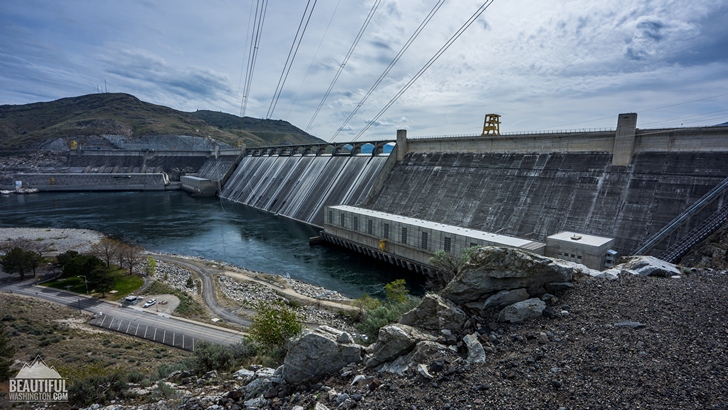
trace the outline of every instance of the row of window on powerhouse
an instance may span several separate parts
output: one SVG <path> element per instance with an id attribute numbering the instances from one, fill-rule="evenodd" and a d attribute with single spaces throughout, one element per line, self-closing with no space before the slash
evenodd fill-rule
<path id="1" fill-rule="evenodd" d="M 399 242 L 406 245 L 413 245 L 425 250 L 430 249 L 429 243 L 430 239 L 428 232 L 420 232 L 420 237 L 410 242 L 408 227 L 402 226 L 400 228 Z M 328 222 L 333 225 L 337 222 L 340 227 L 350 229 L 357 232 L 361 231 L 360 227 L 359 216 L 350 216 L 350 226 L 347 226 L 347 221 L 346 214 L 340 212 L 338 221 L 333 220 L 335 219 L 333 211 L 329 210 L 328 217 Z M 388 240 L 393 239 L 394 232 L 391 232 L 391 227 L 389 223 L 383 222 L 381 232 L 381 237 Z M 366 223 L 365 232 L 369 235 L 375 235 L 375 223 L 373 219 L 366 218 Z M 452 252 L 453 244 L 452 237 L 443 237 L 443 250 L 448 253 Z M 469 244 L 470 247 L 479 245 L 475 242 Z"/>

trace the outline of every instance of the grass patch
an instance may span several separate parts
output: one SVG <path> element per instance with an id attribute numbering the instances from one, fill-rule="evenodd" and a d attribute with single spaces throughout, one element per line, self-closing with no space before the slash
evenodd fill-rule
<path id="1" fill-rule="evenodd" d="M 121 274 L 116 276 L 116 285 L 114 289 L 118 292 L 107 296 L 111 300 L 119 300 L 131 294 L 138 289 L 144 284 L 144 279 L 140 276 L 135 274 L 133 275 Z"/>
<path id="2" fill-rule="evenodd" d="M 118 300 L 129 295 L 141 287 L 144 283 L 143 277 L 136 275 L 127 275 L 124 270 L 118 269 L 113 273 L 117 280 L 114 289 L 118 292 L 114 294 L 107 293 L 106 298 L 110 300 Z M 83 278 L 76 277 L 63 278 L 44 283 L 44 285 L 53 288 L 67 290 L 82 294 L 86 294 L 86 285 Z M 89 289 L 90 293 L 93 289 Z"/>
<path id="3" fill-rule="evenodd" d="M 43 285 L 49 287 L 59 289 L 67 290 L 78 293 L 82 294 L 86 294 L 86 287 L 85 283 L 83 279 L 78 277 L 73 277 L 69 278 L 63 278 L 44 283 Z"/>

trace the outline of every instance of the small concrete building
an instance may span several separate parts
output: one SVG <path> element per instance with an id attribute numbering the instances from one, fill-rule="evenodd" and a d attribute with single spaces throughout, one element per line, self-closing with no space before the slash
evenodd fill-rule
<path id="1" fill-rule="evenodd" d="M 217 186 L 214 182 L 209 179 L 196 176 L 181 176 L 180 179 L 181 185 L 181 189 L 194 195 L 203 196 L 214 196 L 217 191 Z"/>
<path id="2" fill-rule="evenodd" d="M 602 270 L 615 262 L 616 253 L 610 249 L 614 244 L 614 239 L 610 238 L 581 234 L 569 231 L 565 231 L 547 237 L 546 244 L 546 251 L 545 256 L 556 258 L 579 263 L 596 270 Z"/>

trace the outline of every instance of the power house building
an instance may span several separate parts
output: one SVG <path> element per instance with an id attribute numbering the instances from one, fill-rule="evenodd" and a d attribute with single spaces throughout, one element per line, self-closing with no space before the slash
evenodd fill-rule
<path id="1" fill-rule="evenodd" d="M 540 255 L 551 256 L 584 264 L 592 269 L 603 269 L 609 248 L 614 240 L 567 232 L 551 236 L 550 242 L 544 243 L 439 223 L 346 205 L 325 207 L 324 230 L 320 233 L 326 241 L 393 264 L 407 269 L 426 274 L 432 268 L 427 262 L 437 251 L 444 251 L 453 255 L 459 255 L 464 249 L 475 246 L 500 246 L 516 248 Z M 562 240 L 563 235 L 570 237 L 576 235 L 585 240 L 579 242 L 570 239 Z"/>

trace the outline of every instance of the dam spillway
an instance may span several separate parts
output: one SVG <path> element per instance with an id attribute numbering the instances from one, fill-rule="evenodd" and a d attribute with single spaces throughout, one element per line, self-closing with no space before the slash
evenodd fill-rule
<path id="1" fill-rule="evenodd" d="M 390 157 L 383 155 L 306 155 L 274 156 L 244 156 L 234 172 L 230 177 L 221 192 L 220 197 L 265 211 L 281 215 L 318 226 L 323 226 L 323 207 L 327 205 L 352 205 L 360 203 L 369 195 L 371 189 Z"/>

